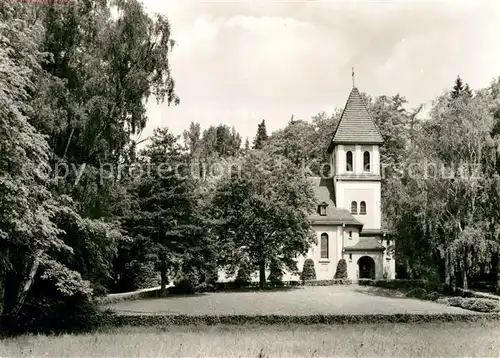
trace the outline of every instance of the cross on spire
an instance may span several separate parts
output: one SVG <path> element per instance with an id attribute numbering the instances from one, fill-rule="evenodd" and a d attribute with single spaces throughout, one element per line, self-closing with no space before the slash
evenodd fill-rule
<path id="1" fill-rule="evenodd" d="M 355 73 L 354 71 L 354 67 L 352 67 L 352 78 L 353 88 L 355 88 L 355 81 L 354 77 Z"/>

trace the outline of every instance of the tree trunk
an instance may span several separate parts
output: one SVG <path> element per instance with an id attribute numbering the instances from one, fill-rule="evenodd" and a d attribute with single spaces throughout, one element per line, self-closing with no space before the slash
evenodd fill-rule
<path id="1" fill-rule="evenodd" d="M 160 285 L 161 285 L 160 292 L 160 296 L 162 297 L 166 297 L 166 293 L 167 277 L 167 266 L 165 262 L 162 262 L 160 266 L 160 276 L 161 280 Z"/>
<path id="2" fill-rule="evenodd" d="M 462 285 L 463 289 L 468 289 L 468 284 L 467 269 L 468 269 L 467 265 L 466 258 L 463 259 L 462 272 Z"/>
<path id="3" fill-rule="evenodd" d="M 500 295 L 500 254 L 498 253 L 496 254 L 497 260 L 497 271 L 496 294 Z"/>
<path id="4" fill-rule="evenodd" d="M 449 286 L 450 284 L 451 286 L 451 275 L 450 268 L 449 255 L 450 254 L 446 253 L 445 258 L 445 284 Z"/>
<path id="5" fill-rule="evenodd" d="M 467 274 L 465 267 L 462 271 L 462 277 L 463 289 L 466 289 L 467 291 L 468 287 Z"/>
<path id="6" fill-rule="evenodd" d="M 44 251 L 40 249 L 35 252 L 30 261 L 30 262 L 26 263 L 25 270 L 26 274 L 23 280 L 20 285 L 16 300 L 14 305 L 10 314 L 16 315 L 21 309 L 30 290 L 35 278 L 37 272 L 39 267 L 41 257 Z"/>
<path id="7" fill-rule="evenodd" d="M 264 288 L 265 286 L 266 281 L 265 268 L 265 260 L 263 257 L 259 263 L 259 271 L 260 277 L 259 282 L 260 288 Z"/>
<path id="8" fill-rule="evenodd" d="M 3 331 L 9 331 L 14 332 L 19 325 L 18 315 L 22 308 L 34 282 L 39 266 L 41 257 L 44 251 L 40 249 L 31 255 L 24 252 L 18 252 L 13 254 L 9 257 L 12 264 L 12 269 L 6 272 L 2 278 L 2 313 L 0 326 Z"/>

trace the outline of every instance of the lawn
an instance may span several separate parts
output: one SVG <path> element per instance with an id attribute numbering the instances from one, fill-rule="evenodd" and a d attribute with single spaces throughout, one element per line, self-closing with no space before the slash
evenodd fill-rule
<path id="1" fill-rule="evenodd" d="M 446 357 L 496 357 L 500 355 L 498 322 L 482 322 L 484 323 L 390 324 L 362 324 L 358 325 L 310 326 L 179 326 L 162 329 L 152 328 L 124 328 L 111 331 L 84 335 L 44 336 L 26 336 L 0 341 L 0 356 L 5 357 L 35 356 L 58 357 L 244 357 L 258 357 L 261 352 L 263 356 L 278 357 Z"/>
<path id="2" fill-rule="evenodd" d="M 401 297 L 390 297 L 380 294 L 375 294 L 373 288 L 352 285 L 350 286 L 302 287 L 287 290 L 269 291 L 255 291 L 210 293 L 192 296 L 175 296 L 164 299 L 148 299 L 133 301 L 123 301 L 108 306 L 120 314 L 185 314 L 189 315 L 266 314 L 303 315 L 326 314 L 361 314 L 426 313 L 470 313 L 470 311 L 455 307 L 450 307 L 433 302 Z"/>

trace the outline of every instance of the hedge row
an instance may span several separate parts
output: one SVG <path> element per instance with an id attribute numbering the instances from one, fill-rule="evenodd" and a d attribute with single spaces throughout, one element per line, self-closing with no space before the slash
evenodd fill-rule
<path id="1" fill-rule="evenodd" d="M 212 315 L 117 315 L 109 316 L 106 323 L 107 327 L 138 326 L 193 325 L 216 325 L 220 324 L 227 325 L 257 324 L 262 325 L 289 324 L 313 325 L 316 324 L 350 324 L 373 323 L 414 323 L 437 322 L 467 322 L 490 321 L 500 321 L 500 315 L 496 314 L 446 314 L 388 314 L 338 315 L 313 315 L 305 316 L 283 315 L 224 315 L 220 316 Z"/>
<path id="2" fill-rule="evenodd" d="M 454 288 L 453 286 L 440 283 L 423 280 L 400 280 L 402 279 L 386 280 L 361 279 L 357 281 L 359 285 L 364 285 L 394 289 L 407 289 L 422 288 L 429 291 L 433 291 L 452 296 L 457 296 L 467 298 L 481 298 L 500 301 L 500 296 L 473 291 L 460 288 Z"/>
<path id="3" fill-rule="evenodd" d="M 334 279 L 332 280 L 312 280 L 303 282 L 304 287 L 305 286 L 325 286 L 344 285 L 348 285 L 352 284 L 352 280 L 348 279 Z"/>
<path id="4" fill-rule="evenodd" d="M 358 282 L 359 285 L 380 287 L 384 288 L 399 289 L 406 289 L 418 287 L 424 288 L 428 288 L 429 284 L 426 280 L 402 280 L 398 279 L 390 280 L 383 280 L 363 279 L 359 279 Z"/>
<path id="5" fill-rule="evenodd" d="M 287 287 L 310 286 L 324 286 L 345 285 L 349 285 L 353 282 L 349 279 L 333 279 L 331 280 L 317 280 L 295 281 L 283 281 L 278 285 L 272 285 L 268 283 L 266 286 L 267 289 L 271 289 L 281 287 Z M 243 286 L 238 282 L 234 281 L 235 282 L 220 282 L 216 283 L 215 287 L 215 291 L 225 291 L 239 289 L 259 289 L 259 282 L 251 282 Z"/>

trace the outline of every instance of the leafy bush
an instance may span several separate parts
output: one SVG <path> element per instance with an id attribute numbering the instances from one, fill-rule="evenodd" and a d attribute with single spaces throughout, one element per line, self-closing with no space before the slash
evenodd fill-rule
<path id="1" fill-rule="evenodd" d="M 268 280 L 271 286 L 278 287 L 283 286 L 283 272 L 278 262 L 272 261 L 270 265 L 270 273 L 268 277 Z"/>
<path id="2" fill-rule="evenodd" d="M 174 281 L 174 286 L 169 288 L 167 292 L 172 294 L 189 295 L 197 293 L 200 285 L 199 279 L 195 273 L 191 272 L 185 274 L 179 279 Z"/>
<path id="3" fill-rule="evenodd" d="M 12 320 L 4 320 L 3 333 L 13 334 L 32 333 L 53 333 L 72 332 L 76 333 L 93 331 L 92 330 L 102 324 L 102 317 L 108 312 L 103 312 L 100 308 L 97 302 L 87 295 L 81 293 L 77 293 L 70 295 L 63 294 L 50 284 L 42 280 L 38 280 L 25 304 L 17 316 Z"/>
<path id="4" fill-rule="evenodd" d="M 357 281 L 359 285 L 366 285 L 392 289 L 402 289 L 407 290 L 406 296 L 435 301 L 442 304 L 458 307 L 479 312 L 489 312 L 500 311 L 500 297 L 491 296 L 478 292 L 471 291 L 453 287 L 449 285 L 433 282 L 428 282 L 424 280 L 378 280 L 362 279 Z M 441 294 L 450 295 L 453 297 L 441 297 Z"/>
<path id="5" fill-rule="evenodd" d="M 462 308 L 473 311 L 486 313 L 498 311 L 500 306 L 498 301 L 488 299 L 480 298 L 474 298 L 452 297 L 448 297 L 440 302 L 453 306 Z"/>
<path id="6" fill-rule="evenodd" d="M 413 297 L 416 298 L 423 299 L 427 297 L 427 290 L 423 288 L 419 287 L 416 287 L 411 289 L 405 294 L 409 297 Z"/>
<path id="7" fill-rule="evenodd" d="M 316 274 L 314 266 L 314 261 L 311 259 L 306 259 L 304 262 L 303 269 L 301 275 L 301 280 L 303 281 L 316 280 Z"/>
<path id="8" fill-rule="evenodd" d="M 347 269 L 347 265 L 346 260 L 342 258 L 342 259 L 339 260 L 337 267 L 336 272 L 334 276 L 334 279 L 346 279 L 348 278 Z"/>
<path id="9" fill-rule="evenodd" d="M 357 283 L 361 286 L 375 286 L 374 282 L 376 281 L 372 279 L 358 279 Z"/>
<path id="10" fill-rule="evenodd" d="M 433 291 L 429 292 L 428 292 L 425 298 L 426 299 L 432 301 L 436 301 L 442 296 L 438 293 Z"/>
<path id="11" fill-rule="evenodd" d="M 240 266 L 236 275 L 236 279 L 234 280 L 234 284 L 235 288 L 248 287 L 252 281 L 252 271 L 251 271 L 249 262 L 245 260 L 245 261 L 241 262 Z"/>

